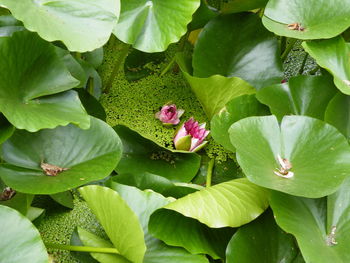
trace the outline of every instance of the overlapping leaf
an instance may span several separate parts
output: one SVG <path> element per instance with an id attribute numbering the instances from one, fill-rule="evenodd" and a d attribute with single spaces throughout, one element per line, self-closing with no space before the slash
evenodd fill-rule
<path id="1" fill-rule="evenodd" d="M 267 31 L 261 23 L 260 19 L 256 14 L 250 13 L 243 13 L 239 14 L 235 14 L 220 16 L 212 20 L 205 26 L 200 34 L 195 46 L 193 54 L 193 77 L 206 78 L 217 74 L 228 77 L 238 77 L 245 80 L 258 89 L 268 85 L 280 82 L 283 76 L 278 43 L 273 34 Z"/>
<path id="2" fill-rule="evenodd" d="M 268 0 L 229 0 L 222 2 L 222 4 L 221 11 L 224 13 L 234 13 L 252 10 L 255 9 L 265 7 L 266 3 L 267 5 Z"/>
<path id="3" fill-rule="evenodd" d="M 282 121 L 280 127 L 275 116 L 267 116 L 265 117 L 250 117 L 239 121 L 233 124 L 229 130 L 231 141 L 236 148 L 238 162 L 247 178 L 255 184 L 294 195 L 315 198 L 325 196 L 335 192 L 345 178 L 350 175 L 350 166 L 349 162 L 350 154 L 350 148 L 346 139 L 336 128 L 319 120 L 310 117 L 302 116 L 285 116 Z M 282 166 L 278 160 L 279 157 L 288 161 L 292 167 L 286 170 L 293 173 L 290 178 L 284 178 L 282 173 L 288 174 L 282 170 Z"/>
<path id="4" fill-rule="evenodd" d="M 0 231 L 3 238 L 0 239 L 0 257 L 1 261 L 9 263 L 23 263 L 27 262 L 36 263 L 48 263 L 48 255 L 39 233 L 32 223 L 25 217 L 15 210 L 6 206 L 0 205 Z"/>
<path id="5" fill-rule="evenodd" d="M 164 207 L 167 209 L 173 210 L 186 216 L 196 219 L 206 225 L 213 228 L 230 227 L 237 227 L 247 223 L 253 220 L 261 214 L 268 207 L 268 190 L 265 189 L 251 183 L 245 178 L 241 178 L 212 186 L 188 195 L 175 201 Z"/>
<path id="6" fill-rule="evenodd" d="M 271 112 L 279 118 L 277 119 L 282 119 L 284 115 L 305 115 L 323 120 L 326 108 L 330 100 L 333 98 L 337 91 L 333 84 L 330 76 L 326 75 L 327 76 L 302 76 L 292 77 L 287 83 L 270 86 L 262 89 L 257 92 L 257 99 L 270 107 Z"/>
<path id="7" fill-rule="evenodd" d="M 10 10 L 14 17 L 23 22 L 24 26 L 31 31 L 37 32 L 44 39 L 48 41 L 60 40 L 67 46 L 69 50 L 82 52 L 91 51 L 104 45 L 108 40 L 117 21 L 120 9 L 120 0 L 42 0 L 38 1 L 26 0 L 19 1 L 5 0 L 1 0 L 0 4 L 4 5 Z"/>
<path id="8" fill-rule="evenodd" d="M 320 66 L 326 69 L 333 75 L 335 84 L 340 91 L 350 96 L 350 66 L 348 57 L 350 56 L 350 44 L 345 42 L 343 38 L 339 36 L 339 37 L 328 40 L 318 41 L 312 41 L 304 42 L 303 45 L 304 49 L 313 57 Z"/>
<path id="9" fill-rule="evenodd" d="M 294 235 L 296 238 L 301 251 L 306 262 L 328 262 L 341 263 L 350 261 L 350 256 L 348 252 L 350 248 L 350 237 L 348 233 L 350 225 L 350 199 L 349 192 L 350 182 L 348 178 L 342 185 L 337 192 L 326 198 L 320 199 L 309 199 L 292 196 L 276 192 L 272 194 L 271 204 L 277 223 L 286 231 Z"/>
<path id="10" fill-rule="evenodd" d="M 185 77 L 189 83 L 193 91 L 200 102 L 205 112 L 210 120 L 213 116 L 213 115 L 219 112 L 225 105 L 227 103 L 234 98 L 246 94 L 251 94 L 255 93 L 255 89 L 249 84 L 245 81 L 237 77 L 227 77 L 216 75 L 206 78 L 201 78 L 192 76 L 192 68 L 190 64 L 186 59 L 183 54 L 177 54 L 177 61 Z"/>
<path id="11" fill-rule="evenodd" d="M 350 25 L 350 0 L 336 0 L 332 1 L 324 0 L 270 0 L 265 9 L 263 20 L 264 26 L 275 34 L 300 39 L 312 39 L 331 38 L 338 35 L 347 29 Z M 293 24 L 299 24 L 298 27 L 291 25 Z"/>
<path id="12" fill-rule="evenodd" d="M 16 127 L 20 129 L 26 129 L 33 132 L 45 128 L 53 128 L 59 125 L 66 125 L 70 123 L 74 123 L 85 129 L 89 127 L 89 117 L 82 106 L 76 93 L 68 90 L 80 84 L 70 73 L 56 53 L 54 46 L 39 38 L 36 34 L 25 31 L 13 33 L 12 37 L 3 38 L 0 42 L 0 110 L 10 122 Z"/>
<path id="13" fill-rule="evenodd" d="M 200 5 L 200 0 L 169 0 L 165 1 L 161 0 L 121 0 L 121 11 L 120 18 L 113 32 L 121 40 L 126 43 L 131 44 L 137 49 L 146 52 L 160 52 L 165 50 L 171 42 L 172 43 L 177 42 L 181 36 L 185 34 L 187 30 L 186 26 L 189 24 L 192 19 L 192 15 Z"/>
<path id="14" fill-rule="evenodd" d="M 101 179 L 107 177 L 114 169 L 121 157 L 122 149 L 122 145 L 118 136 L 111 127 L 98 119 L 92 118 L 90 130 L 83 130 L 73 125 L 51 129 L 45 129 L 36 133 L 32 133 L 18 129 L 11 138 L 2 145 L 2 158 L 7 163 L 0 165 L 0 176 L 7 185 L 21 192 L 39 194 L 51 194 L 65 191 L 91 181 Z M 54 176 L 47 175 L 40 166 L 44 163 L 67 169 Z"/>
<path id="15" fill-rule="evenodd" d="M 174 152 L 162 147 L 138 134 L 125 126 L 117 125 L 114 128 L 122 140 L 124 149 L 122 158 L 115 170 L 120 174 L 129 174 L 140 175 L 146 172 L 162 176 L 172 181 L 189 182 L 196 174 L 200 164 L 200 157 L 194 153 Z"/>

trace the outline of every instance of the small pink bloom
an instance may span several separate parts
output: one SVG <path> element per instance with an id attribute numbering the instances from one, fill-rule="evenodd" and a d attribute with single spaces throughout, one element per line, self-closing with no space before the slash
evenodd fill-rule
<path id="1" fill-rule="evenodd" d="M 183 115 L 184 111 L 185 110 L 179 109 L 177 110 L 175 103 L 170 105 L 164 105 L 159 112 L 156 113 L 155 116 L 158 119 L 164 124 L 170 124 L 177 125 L 180 121 L 179 117 L 180 118 Z"/>
<path id="2" fill-rule="evenodd" d="M 287 83 L 287 80 L 286 79 L 282 79 L 281 82 L 282 84 Z"/>
<path id="3" fill-rule="evenodd" d="M 188 151 L 195 152 L 201 149 L 201 148 L 208 142 L 203 140 L 208 136 L 208 134 L 211 132 L 205 129 L 205 123 L 199 125 L 197 121 L 196 122 L 192 116 L 188 121 L 186 121 L 178 131 L 174 139 L 175 148 L 178 150 L 183 150 Z"/>

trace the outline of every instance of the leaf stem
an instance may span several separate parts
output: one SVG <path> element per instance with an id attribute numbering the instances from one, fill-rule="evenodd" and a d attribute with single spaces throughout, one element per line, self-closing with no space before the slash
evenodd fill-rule
<path id="1" fill-rule="evenodd" d="M 130 45 L 122 42 L 120 45 L 120 51 L 119 56 L 110 75 L 103 92 L 107 94 L 110 90 L 114 80 L 118 74 L 120 67 L 123 63 L 125 60 L 126 56 L 127 56 L 129 51 Z"/>
<path id="2" fill-rule="evenodd" d="M 291 38 L 290 37 L 289 42 L 286 47 L 286 48 L 281 56 L 282 61 L 284 62 L 288 56 L 288 55 L 292 49 L 297 40 L 298 39 Z"/>
<path id="3" fill-rule="evenodd" d="M 212 177 L 213 169 L 215 161 L 215 158 L 214 158 L 210 160 L 208 166 L 206 180 L 206 187 L 210 187 L 211 185 Z"/>
<path id="4" fill-rule="evenodd" d="M 301 75 L 304 71 L 304 68 L 308 57 L 308 53 L 306 53 L 303 59 L 301 66 L 299 70 L 299 74 Z"/>
<path id="5" fill-rule="evenodd" d="M 79 246 L 75 246 L 59 244 L 48 243 L 44 243 L 47 248 L 63 250 L 74 251 L 81 252 L 100 253 L 101 253 L 120 254 L 118 250 L 115 248 L 105 248 L 97 247 Z"/>

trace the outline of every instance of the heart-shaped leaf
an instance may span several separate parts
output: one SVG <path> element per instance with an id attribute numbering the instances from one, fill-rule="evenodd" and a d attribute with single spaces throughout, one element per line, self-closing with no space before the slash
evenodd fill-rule
<path id="1" fill-rule="evenodd" d="M 335 0 L 331 2 L 327 0 L 270 0 L 265 9 L 263 20 L 264 26 L 271 31 L 278 35 L 301 39 L 310 39 L 331 38 L 338 35 L 347 29 L 350 25 L 350 0 Z"/>
<path id="2" fill-rule="evenodd" d="M 136 214 L 138 216 L 144 232 L 147 249 L 144 260 L 144 263 L 159 263 L 163 262 L 176 263 L 180 262 L 187 263 L 208 263 L 208 261 L 203 255 L 193 255 L 181 248 L 168 246 L 159 240 L 153 237 L 149 232 L 149 221 L 152 213 L 159 208 L 169 203 L 170 199 L 165 198 L 160 194 L 150 191 L 140 191 L 138 188 L 122 185 L 109 180 L 110 187 L 118 192 Z"/>
<path id="3" fill-rule="evenodd" d="M 225 105 L 227 103 L 234 98 L 246 94 L 251 94 L 255 93 L 255 89 L 245 81 L 237 77 L 230 77 L 230 78 L 218 75 L 216 75 L 206 78 L 200 78 L 192 76 L 192 69 L 190 63 L 186 59 L 184 54 L 177 54 L 176 59 L 185 77 L 190 85 L 192 90 L 200 102 L 205 112 L 209 119 L 211 119 L 213 115 L 219 112 Z"/>
<path id="4" fill-rule="evenodd" d="M 159 0 L 121 0 L 121 12 L 119 20 L 113 32 L 119 39 L 126 43 L 131 44 L 137 49 L 146 52 L 160 52 L 166 50 L 169 44 L 176 42 L 187 32 L 187 25 L 192 19 L 192 15 L 200 5 L 200 0 L 169 0 L 165 1 Z"/>
<path id="5" fill-rule="evenodd" d="M 282 262 L 287 263 L 294 263 L 294 259 L 297 255 L 298 249 L 294 241 L 293 236 L 286 233 L 278 227 L 274 220 L 272 212 L 268 210 L 256 220 L 242 227 L 235 233 L 227 247 L 226 254 L 226 263 L 250 263 L 254 262 L 265 263 L 278 263 Z"/>
<path id="6" fill-rule="evenodd" d="M 277 116 L 278 119 L 282 119 L 286 115 L 305 115 L 323 120 L 325 111 L 329 101 L 333 98 L 337 91 L 333 84 L 331 77 L 327 76 L 299 76 L 290 78 L 288 82 L 283 84 L 278 84 L 264 88 L 258 91 L 256 96 L 259 101 L 269 106 L 272 113 Z"/>
<path id="7" fill-rule="evenodd" d="M 296 238 L 301 251 L 306 262 L 337 262 L 341 263 L 350 261 L 350 256 L 348 252 L 350 248 L 350 237 L 348 233 L 350 225 L 350 195 L 349 190 L 350 184 L 350 180 L 346 179 L 338 191 L 326 198 L 318 199 L 310 199 L 292 196 L 281 193 L 274 192 L 271 197 L 271 204 L 277 223 L 286 231 L 294 235 Z"/>
<path id="8" fill-rule="evenodd" d="M 114 246 L 120 253 L 124 257 L 130 261 L 136 263 L 142 263 L 146 248 L 143 231 L 138 219 L 135 214 L 117 192 L 108 188 L 95 185 L 91 185 L 80 188 L 79 190 L 89 207 L 95 215 L 107 234 Z"/>
<path id="9" fill-rule="evenodd" d="M 280 126 L 275 116 L 267 116 L 263 117 L 250 117 L 234 123 L 229 130 L 231 141 L 236 148 L 237 160 L 248 179 L 258 185 L 294 195 L 315 198 L 324 196 L 335 192 L 346 176 L 350 175 L 350 148 L 346 139 L 336 128 L 319 120 L 304 116 L 288 116 L 284 117 Z"/>
<path id="10" fill-rule="evenodd" d="M 242 95 L 232 100 L 225 105 L 225 107 L 220 110 L 220 112 L 214 115 L 211 121 L 211 134 L 215 141 L 219 143 L 229 150 L 235 153 L 235 149 L 230 140 L 228 130 L 233 123 L 241 119 L 251 116 L 257 116 L 269 114 L 269 111 L 266 106 L 260 104 L 254 95 Z"/>
<path id="11" fill-rule="evenodd" d="M 68 90 L 80 84 L 69 72 L 60 58 L 56 53 L 54 46 L 39 38 L 36 34 L 25 31 L 13 33 L 12 37 L 3 38 L 0 42 L 0 78 L 0 110 L 10 122 L 17 128 L 22 129 L 26 129 L 32 132 L 45 128 L 54 128 L 59 125 L 66 125 L 70 123 L 74 123 L 85 129 L 89 127 L 89 117 L 82 106 L 76 93 Z"/>
<path id="12" fill-rule="evenodd" d="M 115 170 L 120 174 L 131 174 L 138 175 L 146 172 L 162 176 L 172 181 L 189 182 L 197 173 L 200 163 L 200 156 L 194 153 L 174 152 L 162 147 L 124 126 L 118 125 L 114 127 L 114 128 L 120 137 L 123 143 L 123 155 L 121 160 Z"/>
<path id="13" fill-rule="evenodd" d="M 95 118 L 91 118 L 91 127 L 87 130 L 83 130 L 73 125 L 51 129 L 45 129 L 36 133 L 32 133 L 22 130 L 17 130 L 12 137 L 2 145 L 2 157 L 6 163 L 0 166 L 0 176 L 7 185 L 21 192 L 39 194 L 51 194 L 65 191 L 91 181 L 101 179 L 107 177 L 113 170 L 121 157 L 122 149 L 121 141 L 112 128 L 105 123 Z"/>
<path id="14" fill-rule="evenodd" d="M 329 103 L 326 110 L 325 115 L 325 121 L 331 124 L 335 127 L 349 140 L 350 138 L 350 97 L 340 93 L 338 93 Z"/>
<path id="15" fill-rule="evenodd" d="M 0 240 L 0 257 L 2 262 L 20 262 L 43 263 L 48 263 L 48 255 L 39 233 L 32 223 L 24 216 L 15 210 L 6 206 L 0 205 L 0 230 L 2 237 Z"/>
<path id="16" fill-rule="evenodd" d="M 256 14 L 250 13 L 235 14 L 220 16 L 212 20 L 205 26 L 200 34 L 195 46 L 193 54 L 193 76 L 201 78 L 206 78 L 217 74 L 228 77 L 238 77 L 245 80 L 258 89 L 268 85 L 280 82 L 283 77 L 282 70 L 282 64 L 280 58 L 280 53 L 277 40 L 274 35 L 266 30 L 261 23 L 260 19 Z"/>
<path id="17" fill-rule="evenodd" d="M 240 12 L 247 11 L 263 7 L 267 4 L 268 0 L 230 0 L 222 2 L 221 11 L 221 12 L 226 13 L 236 13 Z"/>
<path id="18" fill-rule="evenodd" d="M 217 229 L 210 228 L 194 219 L 186 217 L 181 214 L 171 210 L 165 209 L 160 209 L 152 213 L 149 224 L 149 230 L 152 235 L 162 240 L 168 245 L 179 246 L 183 247 L 193 254 L 209 254 L 213 259 L 225 258 L 225 249 L 235 230 L 232 228 L 215 228 Z"/>
<path id="19" fill-rule="evenodd" d="M 69 50 L 82 52 L 91 51 L 104 45 L 108 40 L 118 18 L 120 6 L 119 0 L 61 0 L 57 1 L 51 0 L 42 0 L 38 1 L 26 0 L 19 1 L 5 0 L 0 0 L 0 4 L 4 5 L 10 10 L 14 17 L 23 22 L 24 26 L 31 31 L 35 31 L 45 40 L 50 41 L 61 40 L 67 46 Z"/>
<path id="20" fill-rule="evenodd" d="M 329 40 L 316 41 L 312 41 L 304 42 L 302 45 L 307 52 L 313 57 L 320 66 L 326 69 L 333 75 L 335 84 L 340 91 L 350 96 L 350 65 L 349 61 L 350 51 L 350 43 L 346 43 L 344 39 L 340 36 Z"/>
<path id="21" fill-rule="evenodd" d="M 245 178 L 241 178 L 212 186 L 188 195 L 175 201 L 164 207 L 167 209 L 177 211 L 185 216 L 193 218 L 208 226 L 213 228 L 230 227 L 237 227 L 247 223 L 253 220 L 261 214 L 268 206 L 268 190 L 255 185 L 251 183 Z M 214 208 L 215 213 L 212 212 Z"/>

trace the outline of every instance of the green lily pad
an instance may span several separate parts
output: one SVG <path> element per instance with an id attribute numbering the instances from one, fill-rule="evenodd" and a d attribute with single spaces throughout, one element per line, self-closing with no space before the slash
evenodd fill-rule
<path id="1" fill-rule="evenodd" d="M 80 188 L 79 190 L 89 207 L 96 216 L 114 246 L 120 253 L 124 257 L 130 261 L 136 263 L 142 263 L 146 248 L 145 242 L 143 236 L 143 230 L 136 215 L 116 191 L 108 188 L 95 185 L 91 185 Z M 124 261 L 116 261 L 120 263 Z"/>
<path id="2" fill-rule="evenodd" d="M 249 84 L 245 81 L 237 77 L 230 77 L 230 78 L 218 75 L 216 75 L 206 78 L 201 78 L 192 76 L 192 68 L 189 62 L 182 53 L 176 54 L 176 60 L 180 67 L 180 68 L 190 85 L 192 90 L 201 104 L 205 112 L 210 120 L 213 116 L 213 115 L 219 112 L 225 105 L 227 103 L 234 98 L 246 94 L 251 94 L 255 93 L 255 89 Z"/>
<path id="3" fill-rule="evenodd" d="M 270 110 L 280 120 L 286 115 L 304 115 L 323 120 L 326 108 L 329 102 L 335 95 L 337 91 L 333 84 L 332 79 L 329 75 L 324 76 L 301 76 L 293 77 L 286 83 L 273 85 L 273 86 L 266 87 L 258 91 L 256 96 L 259 101 L 269 106 Z"/>
<path id="4" fill-rule="evenodd" d="M 152 191 L 142 191 L 134 187 L 126 186 L 111 181 L 110 187 L 118 192 L 122 198 L 126 201 L 131 208 L 138 217 L 143 228 L 147 248 L 144 260 L 144 263 L 160 263 L 164 262 L 171 263 L 209 263 L 205 256 L 201 255 L 194 255 L 182 248 L 169 246 L 152 236 L 149 231 L 149 222 L 151 214 L 158 209 L 169 203 L 171 199 L 168 199 L 159 194 Z"/>
<path id="5" fill-rule="evenodd" d="M 219 143 L 223 146 L 228 150 L 235 152 L 235 148 L 232 144 L 230 140 L 228 130 L 233 123 L 241 119 L 251 116 L 255 116 L 266 115 L 270 113 L 266 106 L 262 105 L 255 97 L 255 95 L 242 95 L 232 100 L 225 105 L 225 107 L 220 110 L 220 112 L 214 115 L 211 121 L 211 134 L 214 140 Z"/>
<path id="6" fill-rule="evenodd" d="M 0 110 L 7 119 L 11 123 L 18 129 L 26 129 L 32 132 L 45 128 L 54 128 L 60 125 L 66 125 L 70 123 L 74 123 L 85 129 L 89 128 L 89 117 L 82 106 L 76 93 L 68 90 L 80 84 L 69 72 L 60 58 L 56 53 L 54 46 L 39 38 L 36 34 L 24 31 L 14 33 L 11 37 L 2 38 L 0 42 L 0 71 L 7 73 L 1 75 L 0 88 Z"/>
<path id="7" fill-rule="evenodd" d="M 151 53 L 165 51 L 169 44 L 177 42 L 181 36 L 185 34 L 187 30 L 187 26 L 191 21 L 194 13 L 200 5 L 200 0 L 169 0 L 165 1 L 161 0 L 121 0 L 121 11 L 118 23 L 115 27 L 113 33 L 122 41 L 131 45 L 138 50 Z"/>
<path id="8" fill-rule="evenodd" d="M 324 0 L 270 0 L 265 9 L 263 20 L 264 26 L 269 30 L 280 36 L 285 36 L 300 39 L 312 39 L 331 38 L 338 35 L 347 29 L 350 25 L 350 0 L 336 0 L 332 1 Z M 294 24 L 299 23 L 299 30 L 297 29 L 288 28 L 288 25 Z"/>
<path id="9" fill-rule="evenodd" d="M 153 236 L 162 240 L 168 245 L 184 247 L 187 250 L 193 254 L 209 254 L 213 259 L 225 258 L 225 249 L 235 230 L 232 228 L 210 228 L 194 219 L 186 217 L 181 214 L 171 210 L 165 209 L 160 209 L 151 214 L 149 225 L 149 231 Z"/>
<path id="10" fill-rule="evenodd" d="M 245 178 L 241 178 L 212 186 L 188 195 L 173 202 L 164 207 L 182 214 L 185 216 L 193 218 L 208 226 L 213 228 L 230 227 L 237 227 L 247 223 L 253 220 L 261 214 L 268 206 L 268 190 L 265 189 L 251 183 Z M 213 213 L 213 209 L 215 209 L 215 213 Z"/>
<path id="11" fill-rule="evenodd" d="M 302 45 L 307 52 L 314 58 L 319 65 L 327 70 L 332 74 L 334 78 L 334 82 L 338 89 L 343 93 L 350 95 L 350 65 L 348 59 L 350 55 L 350 43 L 346 43 L 342 37 L 338 37 L 329 40 L 317 41 L 312 41 L 304 42 Z"/>
<path id="12" fill-rule="evenodd" d="M 0 205 L 0 231 L 3 238 L 0 239 L 0 255 L 1 261 L 9 263 L 23 263 L 27 262 L 36 263 L 48 263 L 48 255 L 39 233 L 32 223 L 24 216 L 15 210 L 6 206 Z"/>
<path id="13" fill-rule="evenodd" d="M 123 146 L 123 155 L 115 171 L 120 174 L 134 174 L 138 175 L 146 172 L 158 175 L 166 178 L 172 181 L 189 182 L 196 174 L 199 168 L 200 162 L 200 156 L 194 153 L 186 152 L 181 152 L 171 151 L 143 137 L 125 126 L 117 125 L 114 128 L 122 140 Z"/>
<path id="14" fill-rule="evenodd" d="M 63 192 L 50 195 L 51 198 L 58 203 L 63 206 L 68 208 L 73 209 L 74 208 L 74 204 L 73 199 L 74 201 L 73 195 L 70 191 L 67 191 Z"/>
<path id="15" fill-rule="evenodd" d="M 120 8 L 120 4 L 119 0 L 77 0 L 71 1 L 67 0 L 53 1 L 42 1 L 22 0 L 21 2 L 9 0 L 0 0 L 0 3 L 8 8 L 16 19 L 20 20 L 28 30 L 37 32 L 44 40 L 51 41 L 61 40 L 67 46 L 70 51 L 75 51 L 82 52 L 91 51 L 104 45 L 108 40 L 118 18 Z"/>
<path id="16" fill-rule="evenodd" d="M 122 149 L 121 141 L 112 128 L 105 123 L 95 118 L 91 118 L 91 127 L 87 130 L 83 130 L 73 125 L 51 129 L 45 129 L 36 133 L 32 133 L 22 130 L 16 130 L 13 136 L 2 145 L 2 158 L 7 163 L 0 165 L 0 176 L 7 185 L 21 192 L 37 194 L 52 194 L 65 191 L 91 181 L 102 179 L 108 176 L 113 170 L 121 157 Z M 53 165 L 59 168 L 69 168 L 57 173 L 56 175 L 44 172 L 41 167 L 42 163 Z"/>
<path id="17" fill-rule="evenodd" d="M 338 191 L 326 198 L 318 199 L 311 199 L 292 196 L 276 192 L 271 195 L 271 206 L 274 212 L 275 217 L 278 224 L 281 228 L 295 236 L 303 256 L 306 262 L 328 262 L 341 263 L 350 261 L 350 255 L 348 252 L 350 248 L 350 237 L 348 233 L 350 225 L 350 196 L 349 192 L 350 182 L 348 178 L 341 186 Z"/>
<path id="18" fill-rule="evenodd" d="M 192 21 L 191 22 L 188 26 L 189 31 L 194 31 L 194 30 L 203 28 L 210 20 L 219 15 L 219 11 L 209 5 L 208 4 L 206 0 L 201 0 L 200 6 L 199 7 L 193 15 Z"/>
<path id="19" fill-rule="evenodd" d="M 285 116 L 282 121 L 280 127 L 275 116 L 267 116 L 263 117 L 250 117 L 239 121 L 233 124 L 229 130 L 231 141 L 236 148 L 237 156 L 237 160 L 241 167 L 244 173 L 250 181 L 258 185 L 294 195 L 315 198 L 328 195 L 336 191 L 346 176 L 350 175 L 350 148 L 346 139 L 336 128 L 320 120 L 304 116 Z M 282 166 L 278 160 L 278 156 L 286 160 L 282 162 L 285 167 L 291 166 L 291 169 L 282 170 Z"/>
<path id="20" fill-rule="evenodd" d="M 350 97 L 340 93 L 338 93 L 329 103 L 326 110 L 325 115 L 325 120 L 328 124 L 329 123 L 335 127 L 349 140 L 350 138 Z"/>
<path id="21" fill-rule="evenodd" d="M 250 263 L 254 262 L 265 263 L 278 263 L 282 262 L 287 263 L 294 263 L 294 258 L 297 256 L 298 248 L 295 243 L 293 236 L 286 233 L 278 227 L 274 220 L 272 212 L 268 210 L 256 220 L 242 227 L 235 233 L 227 247 L 226 254 L 226 263 Z"/>
<path id="22" fill-rule="evenodd" d="M 269 0 L 229 0 L 227 1 L 223 1 L 222 4 L 221 8 L 221 12 L 225 14 L 228 13 L 235 13 L 252 10 L 255 9 L 265 7 L 268 1 Z"/>
<path id="23" fill-rule="evenodd" d="M 25 29 L 20 21 L 16 20 L 13 16 L 9 15 L 1 15 L 0 18 L 0 37 L 5 37 L 10 36 L 15 32 L 25 30 Z"/>
<path id="24" fill-rule="evenodd" d="M 210 21 L 202 30 L 196 43 L 193 54 L 193 77 L 206 78 L 215 75 L 220 75 L 228 77 L 238 77 L 248 82 L 257 89 L 276 83 L 280 83 L 283 77 L 282 66 L 277 40 L 273 34 L 264 28 L 258 15 L 251 13 L 240 13 L 220 16 Z"/>

